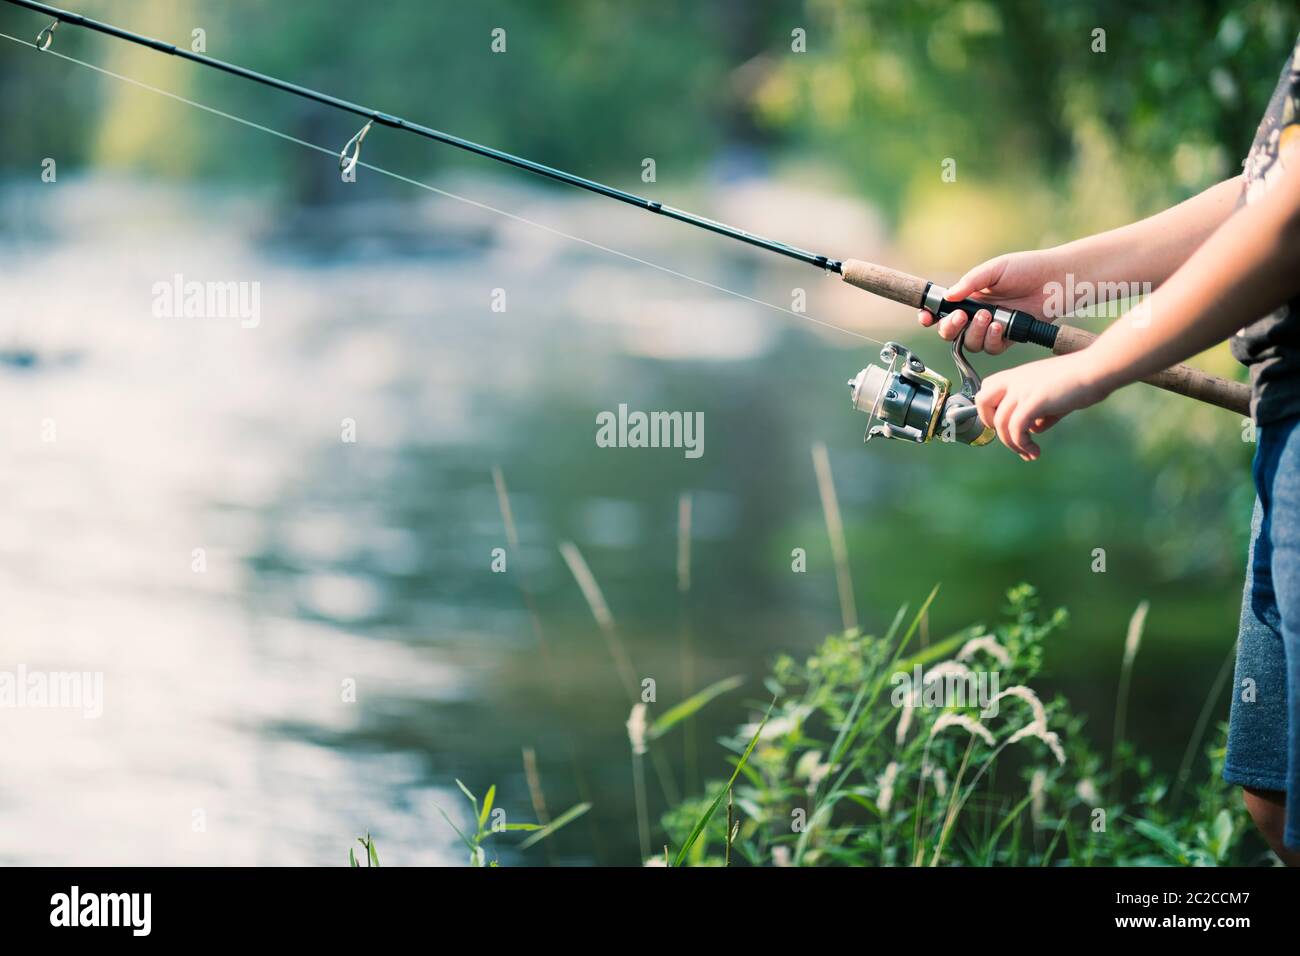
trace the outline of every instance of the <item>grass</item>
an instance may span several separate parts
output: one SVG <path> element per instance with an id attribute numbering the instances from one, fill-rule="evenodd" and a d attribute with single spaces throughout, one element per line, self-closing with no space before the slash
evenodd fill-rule
<path id="1" fill-rule="evenodd" d="M 1062 698 L 1041 702 L 1031 684 L 1040 671 L 1044 642 L 1067 623 L 1063 610 L 1040 615 L 1033 588 L 1021 586 L 1009 592 L 1006 619 L 989 629 L 975 624 L 908 658 L 904 653 L 925 609 L 914 615 L 907 631 L 872 638 L 851 630 L 831 636 L 802 663 L 783 656 L 766 683 L 776 696 L 769 715 L 755 735 L 744 725 L 723 745 L 746 750 L 722 791 L 733 796 L 739 823 L 729 826 L 713 818 L 721 796 L 689 798 L 668 812 L 662 822 L 671 842 L 682 847 L 676 865 L 724 865 L 730 857 L 755 865 L 1211 865 L 1261 862 L 1258 847 L 1241 838 L 1250 823 L 1233 789 L 1221 780 L 1222 746 L 1210 747 L 1211 774 L 1187 804 L 1170 801 L 1168 784 L 1126 746 L 1117 748 L 1113 759 L 1104 763 L 1087 741 L 1084 722 Z M 929 669 L 996 667 L 1003 695 L 996 716 L 983 713 L 980 704 L 925 706 L 895 692 L 918 661 Z M 1134 781 L 1124 796 L 1101 798 L 1121 777 Z M 1126 666 L 1130 671 L 1137 639 L 1132 640 Z"/>
<path id="2" fill-rule="evenodd" d="M 883 636 L 864 635 L 854 628 L 828 637 L 806 660 L 779 657 L 764 683 L 771 702 L 746 708 L 756 715 L 718 742 L 730 755 L 728 773 L 708 782 L 700 793 L 671 804 L 655 831 L 664 855 L 642 853 L 642 863 L 664 866 L 880 866 L 1239 865 L 1272 861 L 1259 842 L 1248 837 L 1250 823 L 1237 793 L 1221 779 L 1223 730 L 1207 750 L 1210 773 L 1186 799 L 1133 751 L 1118 720 L 1110 759 L 1103 759 L 1089 741 L 1085 722 L 1060 696 L 1043 701 L 1034 688 L 1048 641 L 1068 624 L 1066 611 L 1041 612 L 1034 589 L 1023 584 L 1008 592 L 1004 617 L 989 627 L 977 623 L 913 651 L 912 643 L 938 589 L 910 616 L 902 608 Z M 547 824 L 506 822 L 490 787 L 482 800 L 457 780 L 471 810 L 472 828 L 461 828 L 442 813 L 467 850 L 470 866 L 488 866 L 491 842 L 512 831 L 529 834 L 514 849 L 525 851 L 591 809 L 584 801 Z M 699 711 L 742 685 L 734 676 L 709 686 L 653 717 L 643 710 L 630 734 L 635 768 L 646 750 L 661 747 Z M 996 715 L 985 699 L 953 699 L 951 691 L 979 674 L 998 676 Z M 1144 611 L 1135 615 L 1123 662 L 1125 695 L 1130 685 Z M 917 669 L 937 679 L 915 689 L 903 681 Z M 644 793 L 639 789 L 634 822 L 646 831 Z M 370 835 L 360 840 L 368 865 L 379 865 Z M 1188 751 L 1198 749 L 1206 721 L 1198 721 Z"/>
<path id="3" fill-rule="evenodd" d="M 1127 706 L 1148 606 L 1143 601 L 1128 623 L 1109 759 L 1104 761 L 1087 738 L 1085 721 L 1059 696 L 1045 702 L 1034 688 L 1048 639 L 1068 623 L 1063 608 L 1043 614 L 1033 587 L 1021 585 L 1008 591 L 1004 618 L 990 627 L 978 622 L 935 641 L 926 626 L 938 586 L 910 618 L 904 606 L 880 637 L 859 631 L 845 538 L 826 449 L 818 444 L 813 459 L 835 565 L 845 630 L 830 636 L 803 662 L 781 656 L 764 682 L 771 703 L 750 705 L 752 719 L 718 742 L 729 753 L 730 773 L 696 788 L 693 719 L 701 709 L 743 685 L 743 677 L 730 677 L 695 692 L 690 634 L 690 497 L 679 501 L 677 571 L 682 604 L 684 700 L 654 716 L 638 692 L 637 673 L 597 581 L 575 544 L 562 543 L 560 551 L 584 596 L 632 707 L 628 723 L 635 800 L 631 815 L 646 865 L 892 866 L 1221 865 L 1272 861 L 1252 832 L 1239 796 L 1221 779 L 1224 727 L 1207 750 L 1210 775 L 1188 796 L 1190 771 L 1231 668 L 1226 662 L 1202 708 L 1172 790 L 1128 741 Z M 521 830 L 531 834 L 515 848 L 523 852 L 591 809 L 586 800 L 548 823 L 506 823 L 490 787 L 481 801 L 457 780 L 472 809 L 473 829 L 462 830 L 443 812 L 476 866 L 488 865 L 487 846 L 499 834 Z M 682 727 L 688 786 L 696 794 L 678 800 L 665 740 Z M 649 819 L 644 762 L 648 754 L 669 808 L 654 829 Z M 519 549 L 502 477 L 493 474 L 513 552 Z M 998 709 L 956 693 L 961 687 L 992 689 Z M 534 757 L 528 779 L 535 809 L 543 807 Z M 379 865 L 372 839 L 359 839 L 369 865 Z M 906 683 L 919 667 L 928 676 L 917 688 Z M 655 838 L 662 838 L 663 856 L 649 852 Z"/>
<path id="4" fill-rule="evenodd" d="M 499 834 L 514 832 L 529 832 L 529 836 L 518 845 L 518 850 L 525 850 L 535 845 L 587 812 L 591 806 L 590 802 L 577 804 L 547 824 L 530 822 L 522 823 L 509 823 L 503 810 L 495 806 L 495 785 L 489 788 L 481 802 L 460 780 L 456 780 L 457 785 L 472 807 L 473 830 L 465 831 L 458 827 L 442 807 L 437 808 L 468 850 L 470 867 L 497 866 L 498 860 L 488 861 L 488 841 Z"/>

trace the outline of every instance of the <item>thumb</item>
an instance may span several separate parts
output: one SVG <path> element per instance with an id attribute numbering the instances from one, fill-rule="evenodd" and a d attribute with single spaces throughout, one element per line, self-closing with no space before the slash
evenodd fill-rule
<path id="1" fill-rule="evenodd" d="M 945 297 L 951 301 L 963 299 L 981 291 L 994 288 L 1006 269 L 1006 257 L 1000 256 L 973 267 L 950 287 Z"/>

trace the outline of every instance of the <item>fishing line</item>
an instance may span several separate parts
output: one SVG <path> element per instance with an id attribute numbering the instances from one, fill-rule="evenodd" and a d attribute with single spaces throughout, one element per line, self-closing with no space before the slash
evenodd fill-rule
<path id="1" fill-rule="evenodd" d="M 1044 321 L 1027 312 L 979 299 L 950 300 L 946 289 L 927 279 L 858 259 L 835 259 L 712 220 L 549 166 L 231 63 L 34 0 L 1 0 L 55 18 L 37 36 L 35 43 L 4 34 L 0 36 L 91 70 L 338 159 L 345 181 L 360 167 L 747 302 L 882 346 L 881 359 L 888 367 L 869 366 L 849 383 L 854 407 L 869 414 L 868 433 L 925 443 L 933 437 L 940 422 L 956 431 L 958 441 L 982 444 L 973 399 L 981 381 L 962 353 L 963 334 L 954 341 L 953 358 L 961 377 L 960 392 L 953 381 L 931 370 L 910 350 L 705 280 L 360 160 L 361 143 L 376 124 L 478 155 L 811 265 L 869 293 L 944 317 L 956 312 L 987 315 L 988 328 L 1000 331 L 1006 342 L 1029 342 L 1061 355 L 1085 349 L 1096 337 L 1092 332 Z M 56 27 L 65 22 L 365 118 L 365 124 L 338 152 L 53 50 Z M 1249 390 L 1243 383 L 1227 381 L 1186 365 L 1178 365 L 1144 378 L 1149 384 L 1242 414 L 1248 414 Z"/>
<path id="2" fill-rule="evenodd" d="M 463 196 L 373 164 L 362 161 L 354 154 L 348 163 L 441 196 L 509 219 L 623 259 L 775 311 L 780 312 L 834 331 L 854 336 L 877 345 L 885 345 L 881 341 L 854 330 L 848 329 L 679 271 L 471 198 Z M 0 37 L 37 51 L 89 69 L 95 72 L 306 148 L 334 157 L 340 156 L 337 151 L 152 85 L 62 53 L 49 47 L 39 51 L 38 44 L 0 32 Z M 357 148 L 369 124 L 345 148 L 345 153 L 355 144 Z"/>

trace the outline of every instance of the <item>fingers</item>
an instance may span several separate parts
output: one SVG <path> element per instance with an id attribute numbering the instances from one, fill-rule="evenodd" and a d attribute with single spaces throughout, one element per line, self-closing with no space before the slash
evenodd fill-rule
<path id="1" fill-rule="evenodd" d="M 961 310 L 956 310 L 939 319 L 939 331 L 940 337 L 947 341 L 952 341 L 956 339 L 962 328 L 966 326 L 968 318 L 965 312 Z"/>
<path id="2" fill-rule="evenodd" d="M 994 416 L 994 428 L 1003 444 L 1016 453 L 1025 461 L 1033 461 L 1040 455 L 1040 449 L 1029 437 L 1027 425 L 1032 411 L 1025 403 L 1012 396 L 1005 397 L 999 405 Z"/>
<path id="3" fill-rule="evenodd" d="M 1035 414 L 1032 402 L 1021 400 L 1007 418 L 1007 431 L 1012 443 L 1011 447 L 1020 454 L 1023 460 L 1030 461 L 1036 459 L 1040 453 L 1040 449 L 1030 436 L 1031 426 L 1040 417 Z"/>
<path id="4" fill-rule="evenodd" d="M 1005 269 L 1005 257 L 997 257 L 974 267 L 959 279 L 948 291 L 946 297 L 954 302 L 995 286 Z"/>
<path id="5" fill-rule="evenodd" d="M 992 315 L 988 309 L 980 309 L 975 314 L 965 338 L 964 344 L 967 350 L 977 352 L 986 350 L 986 338 L 989 331 Z"/>
<path id="6" fill-rule="evenodd" d="M 967 317 L 965 311 L 957 310 L 947 314 L 938 320 L 938 331 L 941 338 L 948 341 L 953 341 L 967 323 Z M 927 310 L 919 310 L 918 315 L 918 321 L 924 327 L 932 327 L 935 323 L 935 316 Z M 979 351 L 979 348 L 970 346 L 970 332 L 966 340 L 971 351 Z"/>
<path id="7" fill-rule="evenodd" d="M 1003 400 L 999 403 L 994 416 L 993 426 L 1001 442 L 1012 450 L 1023 456 L 1012 440 L 1010 430 L 1010 419 L 1016 408 L 1016 399 L 1011 396 L 1004 396 Z"/>
<path id="8" fill-rule="evenodd" d="M 1004 327 L 1001 323 L 993 323 L 991 309 L 979 309 L 971 319 L 964 310 L 955 310 L 938 319 L 929 311 L 922 309 L 917 312 L 918 323 L 923 327 L 929 328 L 937 325 L 940 337 L 947 341 L 954 341 L 963 328 L 969 325 L 965 340 L 965 348 L 971 352 L 985 352 L 992 355 L 1003 353 L 1011 343 L 1006 339 Z"/>
<path id="9" fill-rule="evenodd" d="M 1008 379 L 999 374 L 986 379 L 975 400 L 981 422 L 995 431 L 1000 441 L 1026 461 L 1033 461 L 1041 455 L 1041 449 L 1030 436 L 1030 432 L 1045 430 L 1059 420 L 1059 416 L 1037 416 L 1034 411 L 1034 403 L 1020 400 L 1015 394 L 1008 394 Z"/>
<path id="10" fill-rule="evenodd" d="M 1006 388 L 1005 380 L 999 375 L 994 375 L 984 381 L 975 399 L 980 421 L 988 428 L 995 428 L 995 416 L 999 405 L 1005 396 Z"/>
<path id="11" fill-rule="evenodd" d="M 990 355 L 998 355 L 1005 351 L 1010 344 L 1005 335 L 1005 326 L 1001 323 L 991 324 L 983 344 L 983 351 Z"/>
<path id="12" fill-rule="evenodd" d="M 937 325 L 940 337 L 947 341 L 954 341 L 964 326 L 970 325 L 964 343 L 967 351 L 999 355 L 1012 344 L 1006 337 L 1004 323 L 993 323 L 991 309 L 979 309 L 971 320 L 964 310 L 955 310 L 936 320 L 936 315 L 923 308 L 917 312 L 918 323 L 926 329 Z"/>

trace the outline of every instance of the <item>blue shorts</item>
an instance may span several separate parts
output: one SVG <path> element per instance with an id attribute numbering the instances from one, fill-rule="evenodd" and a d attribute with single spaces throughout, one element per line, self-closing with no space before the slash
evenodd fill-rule
<path id="1" fill-rule="evenodd" d="M 1253 468 L 1257 497 L 1254 513 L 1240 625 L 1224 778 L 1233 784 L 1287 793 L 1285 843 L 1290 849 L 1300 849 L 1300 428 L 1300 417 L 1260 426 Z"/>

